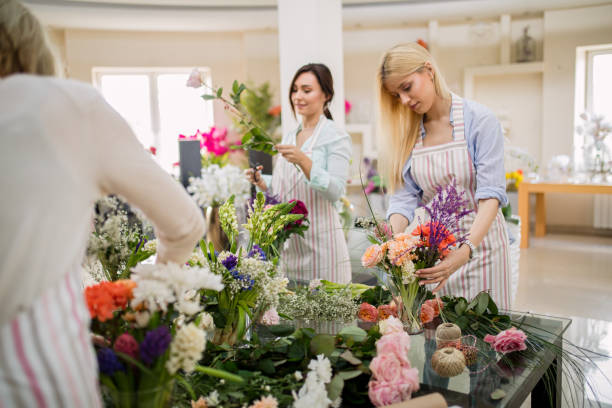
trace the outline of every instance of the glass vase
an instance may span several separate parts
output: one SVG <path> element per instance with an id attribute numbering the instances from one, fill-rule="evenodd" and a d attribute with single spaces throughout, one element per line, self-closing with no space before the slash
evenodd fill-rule
<path id="1" fill-rule="evenodd" d="M 120 408 L 168 408 L 172 405 L 175 386 L 174 378 L 162 384 L 159 384 L 150 388 L 141 386 L 137 389 L 131 390 L 119 390 L 115 387 L 112 389 L 102 382 L 101 386 L 102 396 L 104 401 L 104 405 Z"/>
<path id="2" fill-rule="evenodd" d="M 388 288 L 392 295 L 394 300 L 397 305 L 398 317 L 404 326 L 404 330 L 410 335 L 414 335 L 422 333 L 424 329 L 421 321 L 420 314 L 421 306 L 425 300 L 426 296 L 426 288 L 419 285 L 416 278 L 407 284 L 403 282 L 392 275 L 388 281 Z"/>

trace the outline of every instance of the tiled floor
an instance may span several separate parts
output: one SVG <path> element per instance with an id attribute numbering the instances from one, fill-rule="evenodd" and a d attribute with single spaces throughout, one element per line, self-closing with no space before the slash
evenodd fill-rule
<path id="1" fill-rule="evenodd" d="M 587 375 L 598 397 L 594 398 L 592 392 L 586 392 L 589 402 L 584 406 L 598 406 L 592 401 L 596 399 L 605 407 L 612 407 L 612 382 L 606 378 L 612 379 L 612 238 L 593 237 L 568 235 L 548 235 L 542 238 L 531 238 L 530 248 L 521 251 L 519 284 L 514 309 L 567 317 L 573 320 L 566 335 L 567 340 L 591 352 L 591 357 L 598 366 L 587 369 Z M 581 406 L 574 402 L 565 401 L 564 407 Z M 576 379 L 566 375 L 565 380 L 576 384 Z"/>

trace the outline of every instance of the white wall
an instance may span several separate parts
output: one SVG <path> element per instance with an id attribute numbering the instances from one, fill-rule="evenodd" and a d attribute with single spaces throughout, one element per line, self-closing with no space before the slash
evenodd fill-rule
<path id="1" fill-rule="evenodd" d="M 574 82 L 576 50 L 577 46 L 593 45 L 612 42 L 612 5 L 544 12 L 544 62 L 543 91 L 542 162 L 546 163 L 551 157 L 558 154 L 573 155 L 574 120 Z M 551 224 L 586 226 L 593 226 L 593 196 L 557 195 L 548 200 L 547 205 L 548 218 Z"/>

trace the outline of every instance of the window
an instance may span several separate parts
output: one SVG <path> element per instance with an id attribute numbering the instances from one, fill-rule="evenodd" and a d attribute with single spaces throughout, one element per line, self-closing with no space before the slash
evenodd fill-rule
<path id="1" fill-rule="evenodd" d="M 200 96 L 204 90 L 185 87 L 191 68 L 94 68 L 93 73 L 95 84 L 110 105 L 124 117 L 135 133 L 144 148 L 156 147 L 158 162 L 168 171 L 172 171 L 172 164 L 178 161 L 178 134 L 193 135 L 197 129 L 205 131 L 214 124 L 212 101 L 204 101 Z M 206 76 L 207 83 L 211 83 L 209 70 L 201 69 Z"/>
<path id="2" fill-rule="evenodd" d="M 612 123 L 612 74 L 612 44 L 601 45 L 581 47 L 577 47 L 576 70 L 575 107 L 575 125 L 581 125 L 582 121 L 579 117 L 581 113 L 588 112 L 604 117 L 604 122 Z M 574 146 L 574 157 L 577 168 L 583 164 L 582 148 L 584 143 L 584 137 L 575 133 Z M 612 151 L 612 137 L 606 138 L 606 144 L 609 150 Z"/>

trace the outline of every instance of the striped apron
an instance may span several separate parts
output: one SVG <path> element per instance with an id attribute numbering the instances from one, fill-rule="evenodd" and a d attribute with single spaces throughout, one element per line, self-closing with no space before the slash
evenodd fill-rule
<path id="1" fill-rule="evenodd" d="M 411 176 L 423 192 L 422 201 L 424 205 L 429 204 L 435 195 L 437 186 L 450 184 L 454 177 L 459 194 L 465 190 L 468 207 L 475 211 L 460 220 L 460 235 L 468 234 L 475 218 L 478 205 L 475 195 L 476 189 L 476 171 L 470 156 L 464 133 L 463 100 L 453 93 L 452 97 L 453 117 L 453 142 L 429 147 L 423 147 L 422 137 L 418 139 L 412 154 Z M 476 249 L 471 260 L 451 275 L 445 287 L 440 291 L 440 295 L 464 296 L 468 301 L 482 291 L 488 291 L 499 307 L 507 310 L 511 308 L 510 294 L 511 282 L 508 238 L 505 221 L 500 209 L 482 242 Z M 436 283 L 429 288 L 435 288 Z"/>
<path id="2" fill-rule="evenodd" d="M 49 288 L 26 310 L 21 311 L 13 320 L 0 328 L 0 408 L 19 407 L 100 407 L 101 403 L 97 377 L 97 363 L 90 337 L 89 328 L 90 316 L 84 299 L 80 268 L 76 267 L 53 287 Z"/>
<path id="3" fill-rule="evenodd" d="M 279 155 L 274 169 L 272 183 L 272 191 L 284 202 L 294 199 L 301 200 L 309 211 L 308 217 L 310 222 L 310 226 L 303 238 L 294 234 L 286 243 L 285 248 L 281 249 L 281 268 L 289 279 L 298 283 L 306 283 L 314 279 L 324 279 L 339 283 L 349 283 L 352 277 L 348 249 L 338 215 L 333 204 L 318 191 L 309 186 L 302 171 Z M 327 125 L 329 120 L 325 117 L 321 117 L 311 137 L 312 140 L 308 149 L 303 152 L 311 159 L 313 148 L 316 144 L 322 129 Z M 289 142 L 296 145 L 296 136 L 299 130 L 293 133 L 293 140 Z"/>

